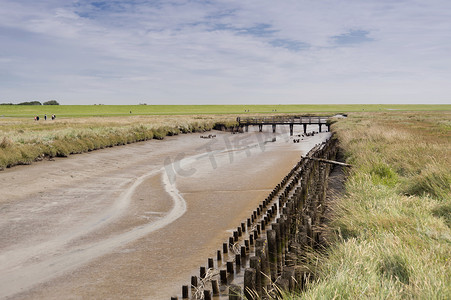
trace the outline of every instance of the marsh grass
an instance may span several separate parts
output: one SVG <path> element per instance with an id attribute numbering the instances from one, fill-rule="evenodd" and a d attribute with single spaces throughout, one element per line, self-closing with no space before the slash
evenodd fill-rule
<path id="1" fill-rule="evenodd" d="M 71 154 L 82 153 L 94 150 L 153 139 L 162 139 L 167 136 L 193 132 L 204 132 L 212 129 L 216 122 L 231 122 L 228 118 L 223 116 L 217 119 L 213 116 L 130 116 L 126 117 L 100 117 L 59 119 L 54 121 L 37 121 L 22 119 L 1 119 L 0 124 L 0 169 L 20 164 L 28 164 L 46 157 L 65 157 Z"/>
<path id="2" fill-rule="evenodd" d="M 43 105 L 39 106 L 35 105 L 0 105 L 0 117 L 21 117 L 32 118 L 37 115 L 41 116 L 55 114 L 59 117 L 78 117 L 111 116 L 159 115 L 180 115 L 235 114 L 245 115 L 256 114 L 293 113 L 298 114 L 328 112 L 326 113 L 344 112 L 406 110 L 410 111 L 450 110 L 451 105 L 394 105 L 362 104 L 340 105 L 280 105 L 275 105 L 61 105 L 53 106 Z"/>
<path id="3" fill-rule="evenodd" d="M 347 162 L 354 164 L 346 183 L 346 195 L 335 204 L 331 227 L 335 241 L 325 253 L 317 253 L 310 259 L 309 268 L 313 271 L 315 280 L 308 283 L 305 292 L 285 295 L 287 299 L 362 299 L 451 299 L 451 293 L 451 138 L 451 112 L 406 113 L 398 112 L 393 113 L 362 113 L 350 115 L 348 119 L 335 123 L 332 128 L 337 134 Z"/>

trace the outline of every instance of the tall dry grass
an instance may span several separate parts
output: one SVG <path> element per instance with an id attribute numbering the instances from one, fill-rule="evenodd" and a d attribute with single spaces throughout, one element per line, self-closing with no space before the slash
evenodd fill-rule
<path id="1" fill-rule="evenodd" d="M 398 113 L 385 113 L 353 114 L 348 118 L 333 125 L 333 129 L 337 134 L 347 162 L 355 165 L 349 173 L 346 185 L 346 195 L 337 203 L 331 227 L 336 241 L 325 253 L 316 254 L 310 266 L 317 279 L 307 284 L 307 289 L 300 294 L 284 295 L 288 299 L 370 299 L 451 299 L 451 112 L 421 113 Z"/>
<path id="2" fill-rule="evenodd" d="M 202 116 L 144 116 L 110 117 L 67 118 L 63 119 L 34 121 L 26 119 L 0 119 L 0 169 L 20 164 L 28 164 L 46 157 L 63 157 L 77 153 L 81 153 L 98 149 L 153 139 L 162 139 L 167 136 L 193 132 L 202 132 L 210 130 L 219 122 L 232 124 L 235 117 L 223 116 L 219 117 L 210 115 Z"/>

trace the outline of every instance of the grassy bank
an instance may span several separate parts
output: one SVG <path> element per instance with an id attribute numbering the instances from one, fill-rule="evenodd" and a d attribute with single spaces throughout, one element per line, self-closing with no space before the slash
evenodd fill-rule
<path id="1" fill-rule="evenodd" d="M 379 299 L 451 299 L 451 112 L 398 113 L 368 113 L 351 114 L 349 118 L 333 125 L 345 154 L 347 162 L 353 164 L 346 185 L 346 196 L 336 204 L 334 220 L 331 225 L 335 243 L 312 263 L 311 268 L 317 279 L 309 284 L 305 292 L 292 298 L 317 299 L 343 298 L 347 299 L 372 298 Z"/>
<path id="2" fill-rule="evenodd" d="M 63 117 L 113 116 L 148 115 L 188 115 L 211 114 L 257 114 L 292 113 L 300 114 L 305 113 L 316 113 L 320 112 L 327 113 L 352 112 L 373 111 L 420 111 L 451 110 L 451 105 L 375 105 L 356 104 L 352 105 L 61 105 L 57 106 L 53 105 L 35 106 L 13 105 L 0 105 L 0 117 L 10 117 L 33 118 L 37 114 L 42 118 L 44 114 L 50 115 L 55 114 L 58 118 Z"/>
<path id="3" fill-rule="evenodd" d="M 0 119 L 0 130 L 1 134 L 0 145 L 0 169 L 20 164 L 28 164 L 46 157 L 63 157 L 73 154 L 151 139 L 162 139 L 166 136 L 192 132 L 200 132 L 211 130 L 215 124 L 223 119 L 213 116 L 128 116 L 126 117 L 113 117 L 65 118 L 52 121 L 41 121 L 37 122 L 32 120 L 17 118 Z"/>

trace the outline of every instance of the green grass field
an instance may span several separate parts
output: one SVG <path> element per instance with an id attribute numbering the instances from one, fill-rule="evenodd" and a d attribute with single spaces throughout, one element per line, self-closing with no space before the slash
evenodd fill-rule
<path id="1" fill-rule="evenodd" d="M 317 279 L 309 283 L 303 294 L 287 296 L 288 299 L 451 299 L 451 112 L 409 112 L 355 113 L 332 125 L 348 163 L 352 164 L 346 184 L 346 194 L 335 204 L 331 226 L 332 232 L 331 239 L 336 241 L 326 250 L 310 262 Z"/>
<path id="2" fill-rule="evenodd" d="M 261 113 L 265 114 L 284 113 L 295 113 L 299 114 L 308 113 L 319 113 L 356 112 L 369 111 L 373 112 L 378 111 L 430 111 L 451 110 L 451 105 L 364 105 L 357 104 L 355 105 L 62 105 L 56 106 L 48 105 L 34 106 L 12 105 L 0 105 L 0 117 L 25 117 L 32 118 L 36 115 L 42 116 L 45 114 L 49 115 L 54 114 L 58 117 L 77 117 L 100 116 L 120 116 L 133 115 L 184 115 L 207 114 L 252 114 Z"/>

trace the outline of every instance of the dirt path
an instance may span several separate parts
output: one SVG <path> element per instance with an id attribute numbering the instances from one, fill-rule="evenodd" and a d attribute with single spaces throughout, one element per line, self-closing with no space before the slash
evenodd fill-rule
<path id="1" fill-rule="evenodd" d="M 133 298 L 168 299 L 170 295 L 179 293 L 181 284 L 185 284 L 207 257 L 211 257 L 229 235 L 229 231 L 246 218 L 249 214 L 309 148 L 326 137 L 327 133 L 308 138 L 305 143 L 295 144 L 285 135 L 252 132 L 247 134 L 234 135 L 218 132 L 216 139 L 204 140 L 193 134 L 134 144 L 11 169 L 0 173 L 0 298 L 30 299 L 43 298 L 64 299 L 85 298 Z"/>

